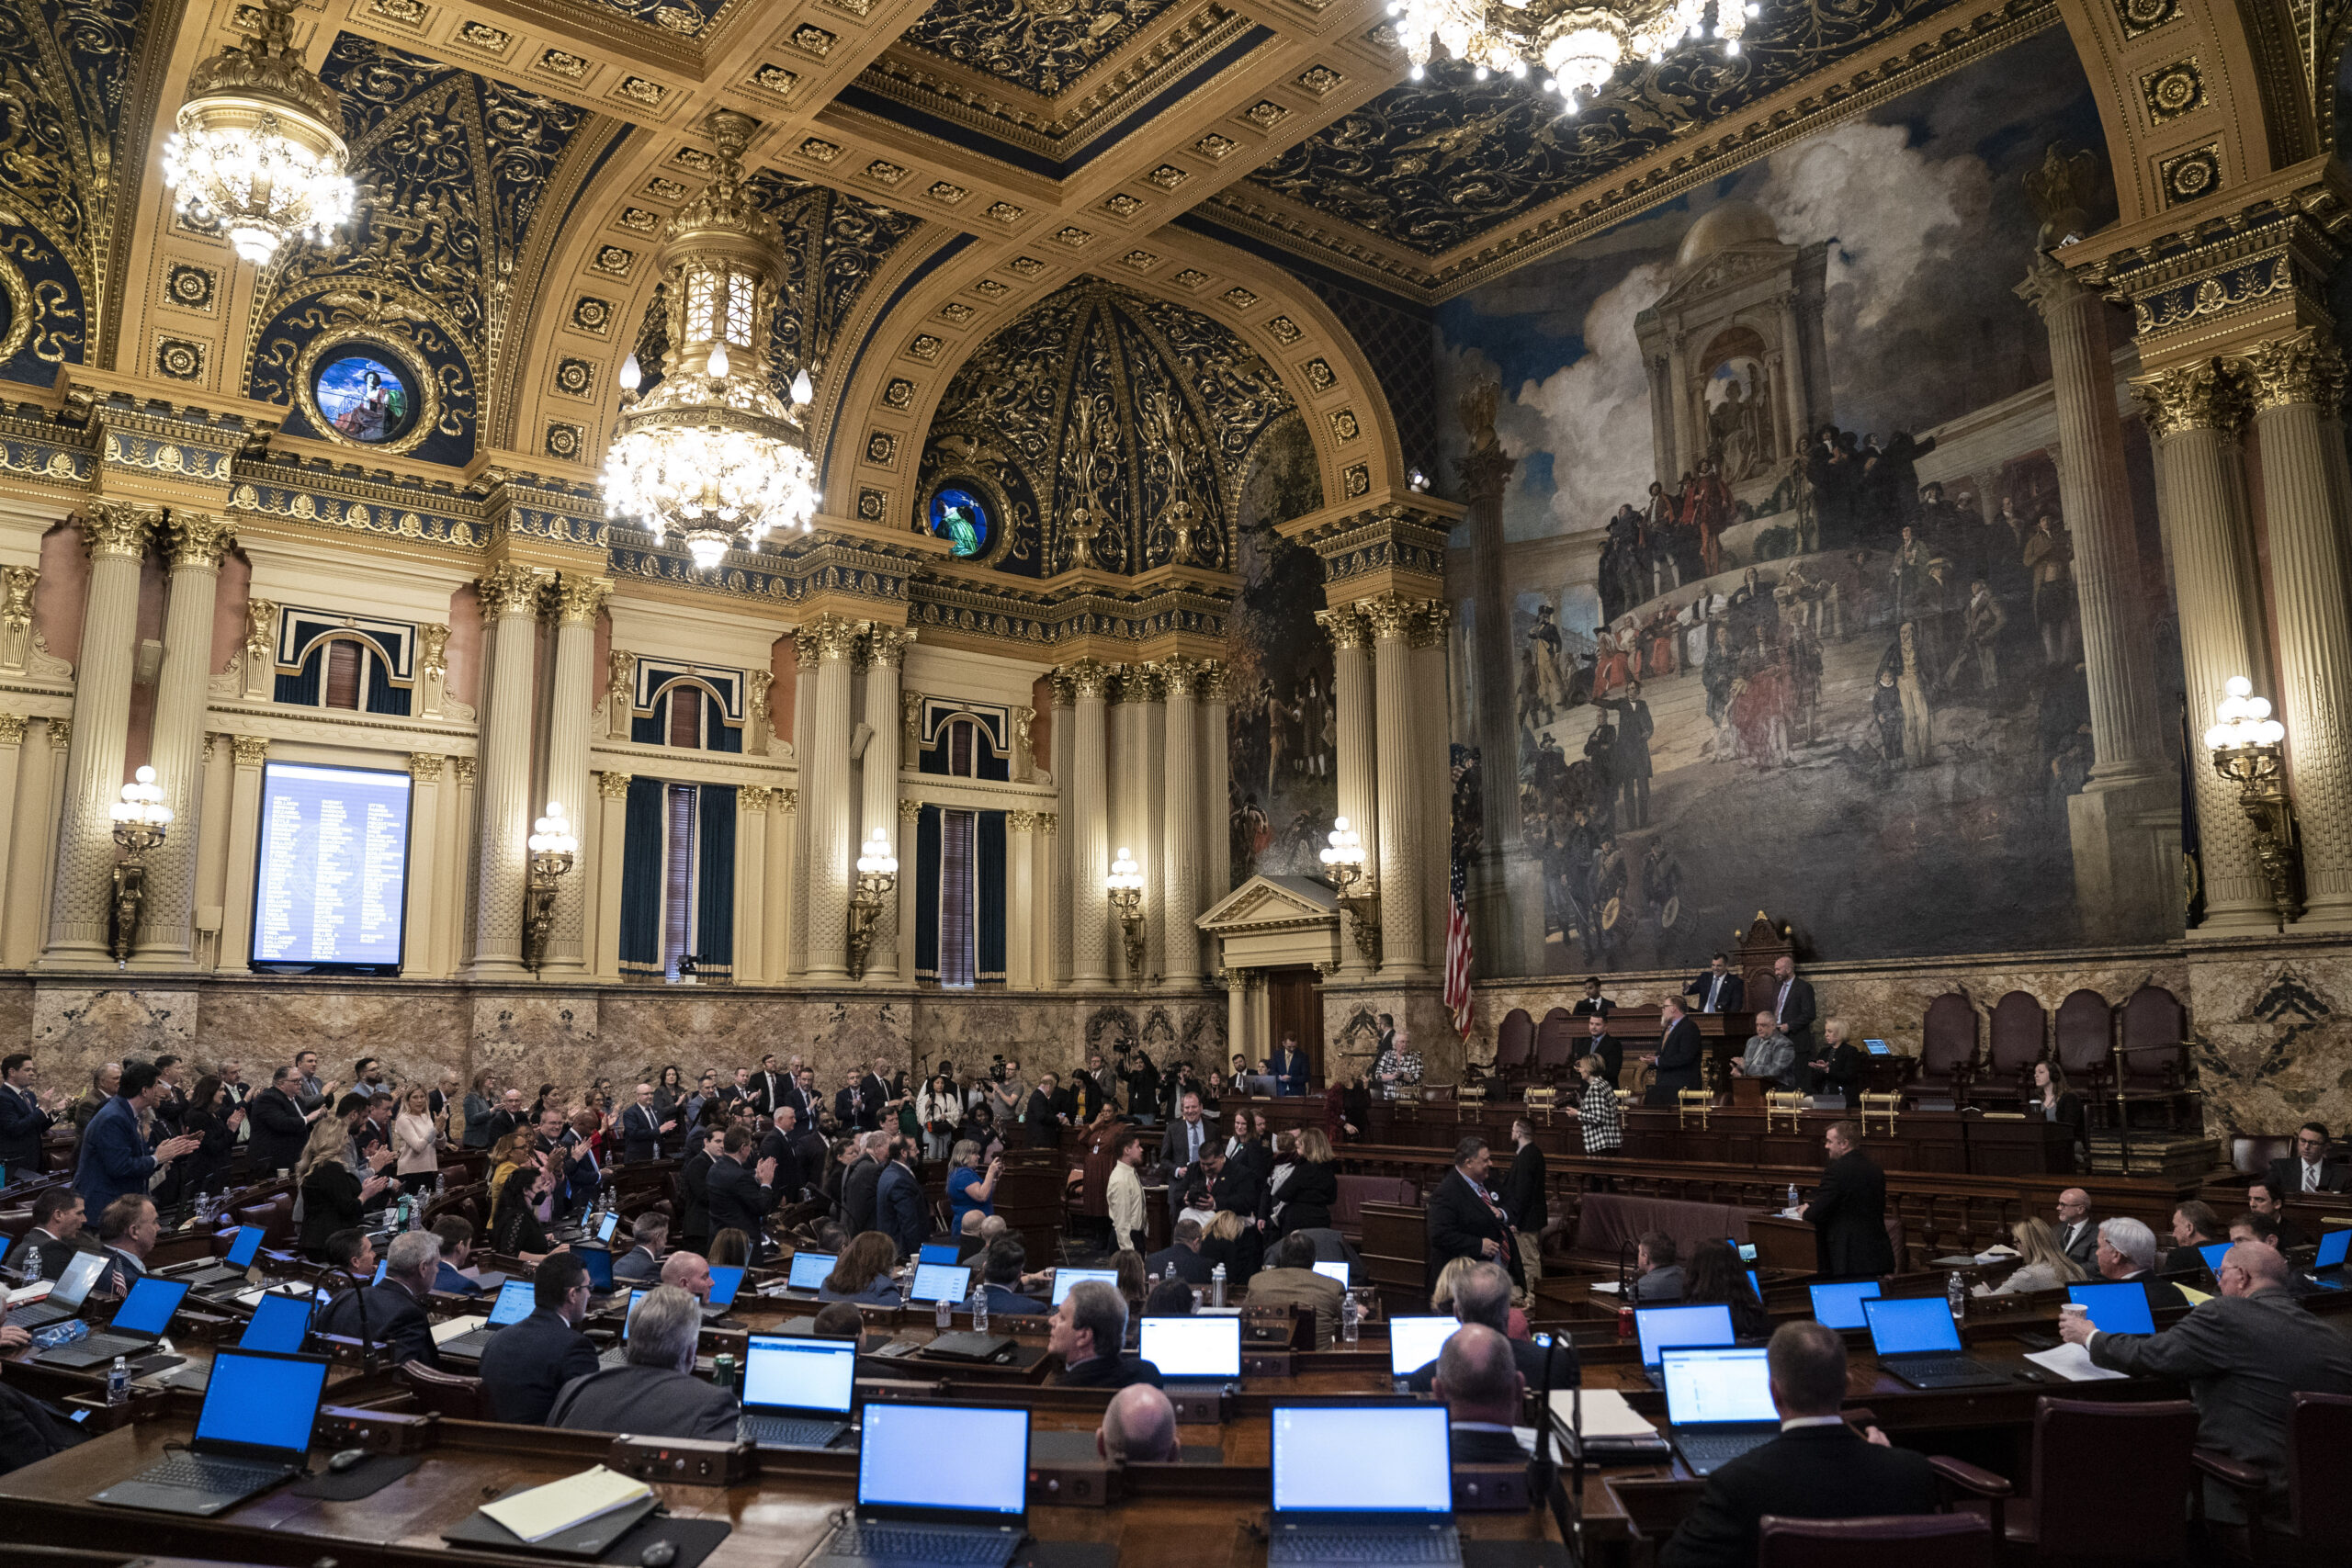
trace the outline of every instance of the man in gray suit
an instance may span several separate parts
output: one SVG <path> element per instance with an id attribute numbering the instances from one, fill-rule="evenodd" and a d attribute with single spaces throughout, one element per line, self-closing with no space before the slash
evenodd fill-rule
<path id="1" fill-rule="evenodd" d="M 2087 1273 L 2096 1273 L 2096 1253 L 2099 1228 L 2089 1220 L 2090 1198 L 2086 1191 L 2078 1188 L 2070 1188 L 2061 1192 L 2056 1201 L 2055 1236 L 2064 1252 Z"/>
<path id="2" fill-rule="evenodd" d="M 741 1414 L 734 1393 L 693 1377 L 696 1346 L 703 1322 L 699 1303 L 683 1288 L 662 1284 L 646 1296 L 630 1323 L 627 1366 L 603 1369 L 568 1382 L 557 1396 L 546 1424 L 554 1427 L 680 1438 L 734 1440 Z"/>
<path id="3" fill-rule="evenodd" d="M 2085 1345 L 2094 1363 L 2114 1371 L 2186 1382 L 2199 1413 L 2198 1443 L 2266 1472 L 2272 1483 L 2266 1511 L 2276 1513 L 2285 1506 L 2289 1419 L 2295 1393 L 2352 1394 L 2352 1343 L 2303 1308 L 2288 1290 L 2288 1265 L 2275 1248 L 2244 1242 L 2231 1247 L 2216 1272 L 2222 1295 L 2205 1302 L 2165 1332 L 2152 1336 L 2098 1333 L 2082 1309 L 2062 1309 L 2060 1331 L 2068 1342 Z M 2242 1519 L 2234 1499 L 2222 1485 L 2208 1484 L 2208 1513 L 2233 1523 Z"/>

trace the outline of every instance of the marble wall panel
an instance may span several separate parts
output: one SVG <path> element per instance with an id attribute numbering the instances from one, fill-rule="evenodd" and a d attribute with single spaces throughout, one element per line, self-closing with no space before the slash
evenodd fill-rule
<path id="1" fill-rule="evenodd" d="M 380 1057 L 394 1080 L 435 1079 L 444 1070 L 469 1071 L 469 1053 L 452 1048 L 469 1040 L 471 1010 L 465 996 L 446 987 L 407 987 L 386 990 L 350 986 L 287 987 L 256 984 L 205 987 L 198 993 L 197 1056 L 209 1068 L 226 1059 L 239 1060 L 246 1082 L 266 1087 L 276 1066 L 290 1062 L 300 1050 L 314 1049 L 321 1053 L 323 1076 L 348 1084 L 359 1057 Z"/>
<path id="2" fill-rule="evenodd" d="M 198 991 L 128 984 L 120 986 L 42 986 L 35 993 L 27 1048 L 38 1054 L 53 1086 L 86 1082 L 88 1073 L 104 1061 L 164 1054 L 194 1055 L 198 1038 Z"/>

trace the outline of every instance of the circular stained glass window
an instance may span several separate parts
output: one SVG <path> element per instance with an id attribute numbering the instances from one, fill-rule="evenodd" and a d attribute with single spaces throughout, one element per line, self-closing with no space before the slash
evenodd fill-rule
<path id="1" fill-rule="evenodd" d="M 969 489 L 949 485 L 935 492 L 930 506 L 929 526 L 935 536 L 947 540 L 956 558 L 977 558 L 985 555 L 992 540 L 993 524 L 985 500 Z"/>
<path id="2" fill-rule="evenodd" d="M 328 359 L 317 372 L 312 392 L 319 409 L 338 434 L 352 441 L 374 445 L 394 441 L 408 433 L 416 416 L 418 398 L 407 373 L 390 358 L 355 348 Z"/>

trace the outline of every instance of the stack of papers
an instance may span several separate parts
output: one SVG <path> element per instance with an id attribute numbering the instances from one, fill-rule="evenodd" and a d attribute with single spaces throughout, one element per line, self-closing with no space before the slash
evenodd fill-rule
<path id="1" fill-rule="evenodd" d="M 12 1308 L 38 1302 L 45 1298 L 53 1289 L 54 1281 L 41 1280 L 7 1292 L 6 1304 Z"/>
<path id="2" fill-rule="evenodd" d="M 2062 1343 L 2051 1350 L 2027 1353 L 2026 1359 L 2070 1382 L 2099 1381 L 2123 1378 L 2127 1374 L 2096 1365 L 2090 1359 L 2085 1346 L 2070 1343 Z"/>
<path id="3" fill-rule="evenodd" d="M 1654 1423 L 1633 1409 L 1621 1393 L 1611 1390 L 1590 1389 L 1581 1392 L 1581 1435 L 1586 1450 L 1641 1448 L 1665 1451 L 1666 1440 Z M 1576 1414 L 1572 1391 L 1555 1391 L 1551 1397 L 1552 1418 L 1564 1435 L 1571 1433 Z"/>
<path id="4" fill-rule="evenodd" d="M 473 1330 L 487 1326 L 489 1319 L 485 1316 L 462 1316 L 436 1322 L 431 1325 L 432 1339 L 436 1347 L 447 1344 L 451 1340 Z"/>
<path id="5" fill-rule="evenodd" d="M 602 1466 L 481 1506 L 481 1512 L 524 1540 L 536 1543 L 651 1496 L 650 1489 L 642 1483 Z"/>

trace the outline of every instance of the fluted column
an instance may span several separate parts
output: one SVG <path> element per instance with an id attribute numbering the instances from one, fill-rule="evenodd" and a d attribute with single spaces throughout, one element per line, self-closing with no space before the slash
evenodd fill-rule
<path id="1" fill-rule="evenodd" d="M 439 822 L 445 793 L 446 756 L 419 752 L 409 757 L 412 789 L 406 884 L 403 892 L 406 922 L 403 936 L 403 972 L 422 976 L 435 974 L 433 959 L 437 948 L 436 918 L 440 905 L 439 884 L 445 872 L 430 852 L 439 836 Z"/>
<path id="2" fill-rule="evenodd" d="M 797 801 L 797 788 L 779 788 L 772 791 L 766 843 L 769 892 L 765 972 L 773 984 L 789 976 L 793 922 L 791 889 L 796 886 Z"/>
<path id="3" fill-rule="evenodd" d="M 1070 981 L 1075 975 L 1069 835 L 1050 832 L 1046 845 L 1048 939 L 1041 971 L 1046 983 L 1057 987 Z M 1065 670 L 1056 669 L 1048 674 L 1051 695 L 1049 745 L 1058 818 L 1074 823 L 1075 682 Z"/>
<path id="4" fill-rule="evenodd" d="M 267 739 L 255 736 L 226 736 L 232 756 L 232 779 L 220 964 L 224 972 L 243 972 L 251 956 L 260 825 L 262 771 L 266 759 Z"/>
<path id="5" fill-rule="evenodd" d="M 1125 828 L 1113 830 L 1114 848 L 1128 846 L 1144 879 L 1141 909 L 1144 942 L 1141 971 L 1125 975 L 1126 984 L 1140 988 L 1166 972 L 1166 929 L 1163 891 L 1166 870 L 1162 859 L 1165 806 L 1166 705 L 1161 664 L 1130 664 L 1122 683 L 1122 707 L 1128 716 L 1125 746 L 1117 771 L 1125 803 Z M 1124 960 L 1125 939 L 1116 943 Z"/>
<path id="6" fill-rule="evenodd" d="M 1016 808 L 1006 813 L 1007 840 L 1006 878 L 1007 987 L 1013 989 L 1030 989 L 1035 987 L 1035 883 L 1034 874 L 1035 840 L 1040 825 L 1038 812 Z"/>
<path id="7" fill-rule="evenodd" d="M 232 942 L 221 923 L 226 877 L 230 811 L 233 789 L 233 765 L 226 735 L 206 734 L 200 750 L 205 776 L 195 900 L 197 915 L 196 951 L 198 969 L 220 969 L 227 955 Z M 206 942 L 208 919 L 211 940 L 209 950 Z M 415 953 L 414 938 L 411 938 L 410 952 Z"/>
<path id="8" fill-rule="evenodd" d="M 808 778 L 819 643 L 812 627 L 804 626 L 792 633 L 796 650 L 795 705 L 792 738 L 797 782 L 789 793 L 793 801 L 787 839 L 796 873 L 809 865 L 809 811 L 804 807 Z M 809 884 L 806 874 L 795 874 L 785 885 L 790 889 L 786 974 L 804 976 L 808 967 Z"/>
<path id="9" fill-rule="evenodd" d="M 1408 634 L 1415 686 L 1413 703 L 1422 725 L 1415 757 L 1419 769 L 1419 817 L 1415 833 L 1425 868 L 1422 893 L 1424 961 L 1435 974 L 1443 971 L 1451 845 L 1450 728 L 1445 643 L 1452 618 L 1450 605 L 1431 600 L 1415 618 Z"/>
<path id="10" fill-rule="evenodd" d="M 124 773 L 141 561 L 163 517 L 156 507 L 102 502 L 78 519 L 91 567 L 75 682 L 74 706 L 53 880 L 45 967 L 89 967 L 108 963 L 112 865 L 116 859 L 109 807 L 119 798 Z"/>
<path id="11" fill-rule="evenodd" d="M 1200 932 L 1194 922 L 1200 911 L 1198 712 L 1195 694 L 1202 672 L 1196 662 L 1180 658 L 1166 661 L 1162 666 L 1165 697 L 1164 830 L 1160 855 L 1164 941 L 1163 977 L 1171 987 L 1196 988 L 1200 976 Z"/>
<path id="12" fill-rule="evenodd" d="M 859 626 L 829 614 L 810 624 L 818 658 L 813 683 L 808 749 L 801 756 L 801 802 L 807 819 L 808 924 L 808 971 L 812 979 L 847 978 L 847 913 L 854 853 L 848 762 L 853 665 Z"/>
<path id="13" fill-rule="evenodd" d="M 170 559 L 164 632 L 164 659 L 156 686 L 149 759 L 175 818 L 164 842 L 147 854 L 147 886 L 131 966 L 166 970 L 190 968 L 194 962 L 192 919 L 202 821 L 202 724 L 208 700 L 215 602 L 221 559 L 235 535 L 225 519 L 176 508 L 158 539 Z"/>
<path id="14" fill-rule="evenodd" d="M 438 931 L 442 972 L 454 974 L 461 968 L 469 953 L 477 892 L 476 833 L 479 766 L 476 757 L 456 755 L 450 762 L 454 796 L 452 809 L 445 814 L 439 859 L 447 879 L 447 890 L 442 900 L 443 919 Z"/>
<path id="15" fill-rule="evenodd" d="M 1414 711 L 1416 693 L 1409 637 L 1413 618 L 1423 608 L 1420 604 L 1389 592 L 1363 604 L 1375 637 L 1376 769 L 1381 850 L 1379 861 L 1383 976 L 1408 981 L 1424 977 L 1421 859 L 1427 849 L 1413 842 L 1419 795 L 1419 766 L 1413 750 L 1420 737 Z"/>
<path id="16" fill-rule="evenodd" d="M 0 966 L 24 969 L 38 960 L 47 933 L 43 905 L 53 876 L 51 859 L 55 848 L 56 795 L 69 746 L 71 724 L 65 717 L 46 720 L 43 737 L 28 740 L 19 756 L 19 771 L 13 803 L 17 841 L 6 872 L 5 918 L 0 919 Z"/>
<path id="17" fill-rule="evenodd" d="M 899 929 L 912 933 L 918 918 L 917 901 L 921 891 L 917 875 L 914 846 L 923 803 L 918 799 L 903 798 L 897 803 L 894 830 L 900 869 L 895 894 L 895 916 Z M 910 939 L 900 943 L 895 974 L 900 983 L 910 987 L 917 981 L 915 942 Z"/>
<path id="18" fill-rule="evenodd" d="M 599 809 L 595 862 L 596 908 L 594 973 L 601 978 L 616 979 L 620 976 L 618 953 L 626 839 L 627 797 L 633 775 L 605 770 L 595 774 Z"/>
<path id="19" fill-rule="evenodd" d="M 901 723 L 900 696 L 905 646 L 916 637 L 912 630 L 876 625 L 867 632 L 865 720 L 871 730 L 863 759 L 863 840 L 879 826 L 890 834 L 894 852 L 901 862 L 901 882 L 912 882 L 911 838 L 899 820 Z M 901 981 L 899 900 L 887 900 L 884 911 L 876 919 L 867 973 L 870 983 L 887 986 Z"/>
<path id="20" fill-rule="evenodd" d="M 1370 650 L 1371 626 L 1358 605 L 1350 603 L 1317 615 L 1334 649 L 1333 692 L 1337 741 L 1337 811 L 1363 839 L 1365 879 L 1378 878 L 1382 864 L 1375 755 L 1374 682 Z M 1343 930 L 1340 945 L 1340 974 L 1346 977 L 1363 978 L 1371 970 L 1349 933 Z M 1353 892 L 1360 897 L 1374 890 L 1359 884 Z"/>
<path id="21" fill-rule="evenodd" d="M 556 630 L 548 722 L 545 797 L 561 805 L 581 833 L 588 830 L 589 747 L 600 673 L 594 662 L 595 621 L 615 588 L 610 577 L 566 573 L 548 598 L 548 608 Z M 588 971 L 587 909 L 591 890 L 587 874 L 575 873 L 558 879 L 553 920 L 543 967 L 548 974 L 578 976 Z M 534 816 L 544 804 L 534 800 Z"/>
<path id="22" fill-rule="evenodd" d="M 2243 674 L 2266 695 L 2272 691 L 2251 542 L 2238 440 L 2249 411 L 2236 374 L 2210 360 L 2138 378 L 2132 387 L 2152 437 L 2158 477 L 2159 518 L 2170 557 L 2185 681 L 2184 695 L 2192 737 L 2211 721 L 2229 678 Z M 2275 923 L 2271 897 L 2236 791 L 2199 755 L 2188 759 L 2195 796 L 2204 896 L 2203 930 L 2265 929 Z"/>
<path id="23" fill-rule="evenodd" d="M 1108 841 L 1106 701 L 1113 672 L 1109 667 L 1091 659 L 1064 667 L 1072 682 L 1074 697 L 1069 803 L 1071 830 L 1068 859 L 1070 908 L 1072 983 L 1082 986 L 1103 986 L 1111 980 L 1109 911 L 1102 885 L 1112 859 Z"/>
<path id="24" fill-rule="evenodd" d="M 17 912 L 4 902 L 6 890 L 14 881 L 10 869 L 12 854 L 40 853 L 41 835 L 37 831 L 19 832 L 17 806 L 29 721 L 23 716 L 0 712 L 0 919 L 13 923 Z M 4 952 L 0 952 L 0 964 L 8 962 Z M 6 940 L 0 937 L 0 949 L 5 949 Z M 42 749 L 36 745 L 35 755 Z"/>
<path id="25" fill-rule="evenodd" d="M 478 593 L 485 626 L 484 650 L 487 671 L 480 733 L 474 908 L 470 966 L 478 975 L 521 976 L 523 927 L 528 869 L 528 836 L 535 813 L 532 784 L 533 710 L 538 607 L 544 579 L 531 569 L 508 565 L 478 581 Z"/>
<path id="26" fill-rule="evenodd" d="M 765 786 L 743 785 L 737 790 L 737 833 L 735 883 L 734 981 L 738 986 L 762 984 L 769 978 L 765 970 L 764 924 L 768 902 L 763 873 L 765 865 L 767 824 L 772 790 Z"/>
<path id="27" fill-rule="evenodd" d="M 2260 344 L 2243 363 L 2251 383 L 2267 535 L 2270 585 L 2278 637 L 2279 715 L 2286 728 L 2287 767 L 2301 846 L 2305 910 L 2297 929 L 2327 930 L 2352 925 L 2352 626 L 2347 626 L 2347 582 L 2329 456 L 2324 446 L 2342 399 L 2345 371 L 2339 351 L 2312 329 Z"/>
<path id="28" fill-rule="evenodd" d="M 1231 840 L 1228 805 L 1230 791 L 1229 755 L 1229 673 L 1223 660 L 1204 663 L 1201 682 L 1201 792 L 1204 886 L 1199 901 L 1204 913 L 1231 892 Z"/>

